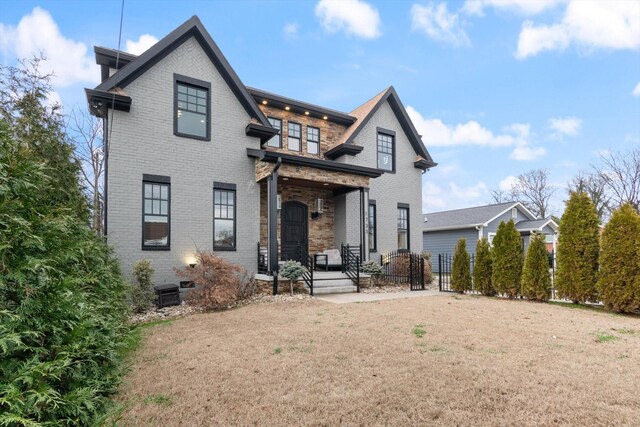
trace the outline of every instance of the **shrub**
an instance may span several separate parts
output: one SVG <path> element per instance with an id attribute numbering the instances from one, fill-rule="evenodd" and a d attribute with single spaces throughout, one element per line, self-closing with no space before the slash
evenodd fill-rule
<path id="1" fill-rule="evenodd" d="M 471 290 L 472 284 L 471 279 L 469 255 L 466 250 L 466 239 L 460 239 L 457 244 L 453 260 L 451 282 L 451 289 L 457 292 L 463 293 L 467 290 Z"/>
<path id="2" fill-rule="evenodd" d="M 487 296 L 491 296 L 495 295 L 495 291 L 493 287 L 491 279 L 492 271 L 492 263 L 490 247 L 487 238 L 483 238 L 477 241 L 476 247 L 473 277 L 473 285 L 475 290 Z"/>
<path id="3" fill-rule="evenodd" d="M 631 312 L 640 310 L 640 217 L 631 205 L 625 204 L 613 212 L 612 216 L 605 228 L 602 236 L 600 258 L 600 268 L 599 279 L 597 283 L 601 298 L 606 308 L 621 312 Z"/>
<path id="4" fill-rule="evenodd" d="M 195 287 L 187 292 L 186 299 L 189 304 L 208 310 L 225 307 L 237 301 L 242 289 L 247 287 L 248 276 L 246 271 L 240 266 L 222 258 L 217 254 L 212 252 L 198 251 L 196 255 L 196 261 L 195 267 L 173 268 L 178 276 L 194 283 Z"/>
<path id="5" fill-rule="evenodd" d="M 521 294 L 528 299 L 540 301 L 548 301 L 551 295 L 551 278 L 549 272 L 549 263 L 548 254 L 546 248 L 545 239 L 543 234 L 537 234 L 531 236 L 525 259 L 522 276 L 522 285 Z"/>
<path id="6" fill-rule="evenodd" d="M 153 288 L 152 277 L 155 271 L 151 266 L 151 262 L 148 260 L 140 260 L 134 264 L 133 273 L 137 283 L 132 286 L 131 295 L 131 305 L 134 312 L 139 313 L 146 311 L 153 307 L 155 298 L 155 293 Z"/>
<path id="7" fill-rule="evenodd" d="M 597 279 L 599 248 L 599 221 L 596 207 L 585 192 L 572 192 L 566 206 L 559 228 L 557 255 L 556 281 L 555 286 L 559 297 L 568 299 L 576 303 L 590 301 L 594 302 L 598 300 L 596 284 Z"/>
<path id="8" fill-rule="evenodd" d="M 379 264 L 374 261 L 370 260 L 362 264 L 361 270 L 362 272 L 371 276 L 372 284 L 376 284 L 379 279 L 383 274 L 383 267 Z"/>
<path id="9" fill-rule="evenodd" d="M 520 235 L 515 226 L 513 219 L 508 222 L 501 222 L 493 240 L 492 261 L 492 284 L 497 292 L 504 294 L 510 298 L 514 298 L 517 296 L 521 286 L 521 277 L 523 261 L 522 248 L 522 241 Z"/>
<path id="10" fill-rule="evenodd" d="M 278 275 L 281 277 L 290 281 L 290 289 L 292 295 L 293 293 L 293 282 L 300 278 L 304 274 L 305 270 L 301 263 L 297 261 L 291 260 L 287 260 L 280 269 Z"/>
<path id="11" fill-rule="evenodd" d="M 88 225 L 88 213 L 77 180 L 77 169 L 64 133 L 62 119 L 45 107 L 48 88 L 36 71 L 26 72 L 23 81 L 19 71 L 2 67 L 0 78 L 0 426 L 31 425 L 93 425 L 105 409 L 109 396 L 117 390 L 128 336 L 126 293 L 128 288 L 108 247 L 96 237 Z"/>
<path id="12" fill-rule="evenodd" d="M 424 280 L 426 285 L 428 285 L 432 283 L 433 279 L 433 273 L 431 257 L 432 256 L 431 252 L 423 251 L 422 250 L 421 255 L 424 260 Z"/>

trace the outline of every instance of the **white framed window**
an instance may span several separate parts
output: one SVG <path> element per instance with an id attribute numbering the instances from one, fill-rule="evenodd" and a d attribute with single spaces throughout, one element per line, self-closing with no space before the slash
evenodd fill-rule
<path id="1" fill-rule="evenodd" d="M 517 219 L 517 217 L 518 211 L 516 207 L 513 207 L 511 210 L 511 218 L 513 219 Z"/>
<path id="2" fill-rule="evenodd" d="M 492 248 L 493 245 L 493 240 L 496 234 L 497 233 L 488 233 L 488 237 L 487 238 L 489 243 Z"/>

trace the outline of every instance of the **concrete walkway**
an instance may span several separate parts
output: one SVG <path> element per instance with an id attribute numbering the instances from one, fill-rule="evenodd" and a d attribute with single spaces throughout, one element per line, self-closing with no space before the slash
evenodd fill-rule
<path id="1" fill-rule="evenodd" d="M 433 296 L 440 294 L 442 293 L 438 291 L 424 290 L 426 291 L 405 291 L 385 293 L 351 293 L 331 294 L 319 295 L 314 298 L 320 300 L 340 304 L 360 302 L 366 302 L 396 299 Z"/>

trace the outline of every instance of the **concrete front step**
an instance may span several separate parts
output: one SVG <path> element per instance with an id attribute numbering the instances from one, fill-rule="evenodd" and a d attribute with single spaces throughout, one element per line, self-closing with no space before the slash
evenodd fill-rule
<path id="1" fill-rule="evenodd" d="M 316 286 L 316 284 L 314 281 L 314 295 L 328 294 L 349 293 L 353 293 L 357 292 L 357 287 L 352 285 L 348 286 L 340 286 L 320 287 Z M 308 293 L 310 291 L 305 285 L 305 289 Z"/>
<path id="2" fill-rule="evenodd" d="M 346 278 L 348 279 L 316 280 L 314 276 L 313 286 L 314 284 L 314 289 L 321 288 L 333 287 L 354 286 L 353 280 Z"/>

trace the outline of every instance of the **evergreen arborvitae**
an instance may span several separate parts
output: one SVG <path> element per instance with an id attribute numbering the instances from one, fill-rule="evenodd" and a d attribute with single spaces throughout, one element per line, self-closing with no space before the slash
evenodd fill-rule
<path id="1" fill-rule="evenodd" d="M 504 294 L 510 298 L 516 298 L 520 289 L 520 285 L 523 261 L 522 248 L 522 241 L 520 235 L 515 226 L 513 219 L 508 222 L 501 222 L 493 240 L 492 261 L 492 284 L 498 293 Z"/>
<path id="2" fill-rule="evenodd" d="M 457 292 L 463 293 L 467 290 L 471 290 L 471 284 L 470 262 L 469 255 L 466 250 L 466 239 L 460 239 L 457 244 L 453 261 L 451 281 L 451 289 Z"/>
<path id="3" fill-rule="evenodd" d="M 531 236 L 524 263 L 522 278 L 522 284 L 521 295 L 529 299 L 539 301 L 548 301 L 551 295 L 551 279 L 549 271 L 549 260 L 545 242 L 544 235 L 540 234 Z"/>
<path id="4" fill-rule="evenodd" d="M 596 285 L 597 279 L 599 248 L 599 221 L 596 208 L 586 193 L 582 192 L 572 192 L 568 201 L 560 222 L 557 250 L 557 268 L 555 280 L 555 286 L 559 297 L 568 299 L 575 302 L 597 301 L 598 297 Z"/>
<path id="5" fill-rule="evenodd" d="M 601 298 L 606 308 L 621 312 L 631 312 L 640 310 L 640 216 L 630 204 L 624 204 L 614 212 L 603 233 L 601 243 L 599 279 L 597 285 Z"/>
<path id="6" fill-rule="evenodd" d="M 475 290 L 487 296 L 491 296 L 495 295 L 495 291 L 493 287 L 491 278 L 492 272 L 492 263 L 490 247 L 488 240 L 485 237 L 477 241 L 476 247 L 473 277 L 473 285 Z"/>

